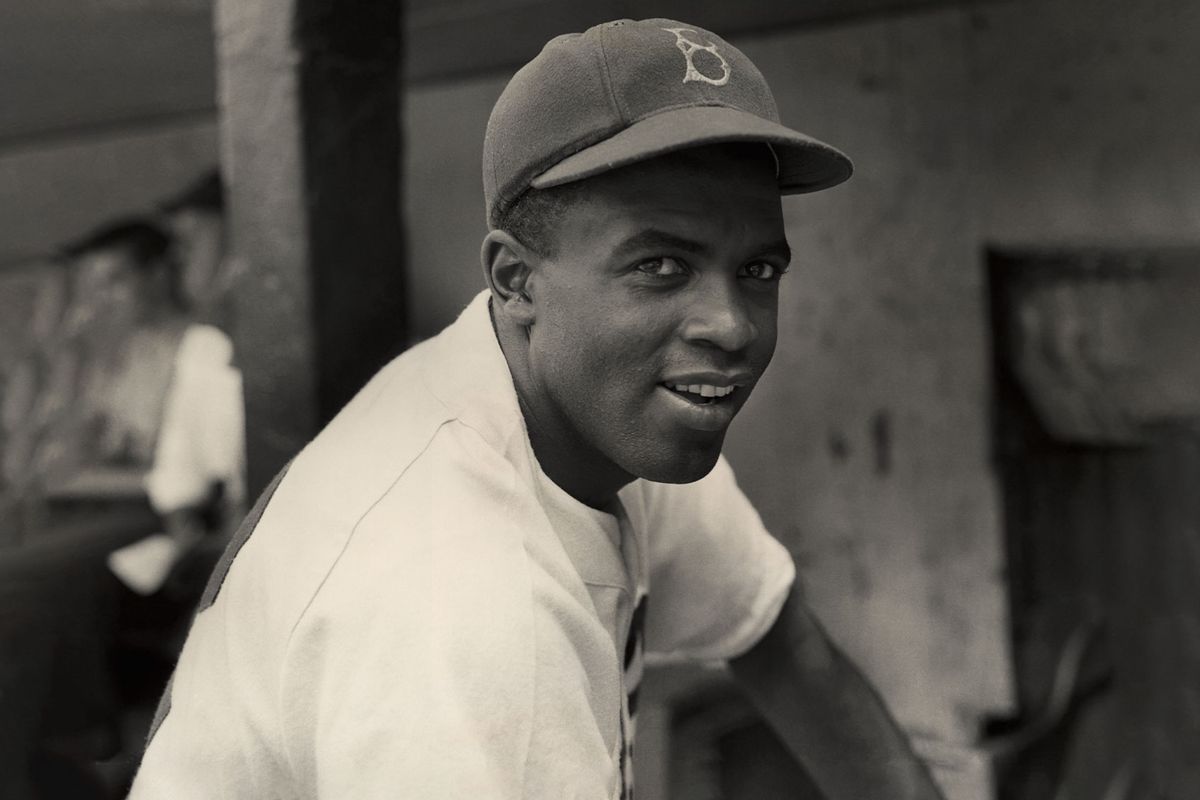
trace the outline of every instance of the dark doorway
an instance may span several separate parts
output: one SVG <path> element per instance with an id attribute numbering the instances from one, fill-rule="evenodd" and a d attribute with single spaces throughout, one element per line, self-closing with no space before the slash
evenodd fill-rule
<path id="1" fill-rule="evenodd" d="M 1200 406 L 1200 340 L 1194 340 L 1200 251 L 1183 249 L 1143 250 L 1056 249 L 989 253 L 989 279 L 995 358 L 994 450 L 1003 494 L 1014 650 L 1022 725 L 1060 703 L 1042 738 L 1001 766 L 1001 798 L 1052 798 L 1061 783 L 1071 798 L 1104 798 L 1114 783 L 1133 783 L 1126 797 L 1186 799 L 1200 791 L 1200 430 L 1193 411 Z M 1073 664 L 1063 654 L 1080 632 L 1091 634 L 1087 653 Z"/>

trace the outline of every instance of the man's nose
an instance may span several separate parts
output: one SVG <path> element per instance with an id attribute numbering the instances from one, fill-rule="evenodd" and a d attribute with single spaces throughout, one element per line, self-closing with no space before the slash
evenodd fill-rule
<path id="1" fill-rule="evenodd" d="M 736 284 L 736 277 L 729 280 L 709 280 L 697 292 L 690 305 L 683 333 L 688 341 L 715 347 L 728 352 L 740 351 L 754 341 L 759 332 L 751 317 L 745 300 L 741 295 Z"/>

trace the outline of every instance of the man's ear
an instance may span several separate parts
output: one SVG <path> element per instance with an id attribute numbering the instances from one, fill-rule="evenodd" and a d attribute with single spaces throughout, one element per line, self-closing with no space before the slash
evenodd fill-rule
<path id="1" fill-rule="evenodd" d="M 522 327 L 533 325 L 535 313 L 532 300 L 529 293 L 529 281 L 532 260 L 537 256 L 507 232 L 502 230 L 491 230 L 484 239 L 481 248 L 481 261 L 492 296 L 495 310 Z"/>

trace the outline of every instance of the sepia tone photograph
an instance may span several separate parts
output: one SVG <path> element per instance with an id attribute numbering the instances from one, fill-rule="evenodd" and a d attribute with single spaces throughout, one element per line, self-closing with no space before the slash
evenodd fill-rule
<path id="1" fill-rule="evenodd" d="M 1192 800 L 1200 795 L 1200 5 L 1189 0 L 576 0 L 12 0 L 0 7 L 0 800 Z"/>

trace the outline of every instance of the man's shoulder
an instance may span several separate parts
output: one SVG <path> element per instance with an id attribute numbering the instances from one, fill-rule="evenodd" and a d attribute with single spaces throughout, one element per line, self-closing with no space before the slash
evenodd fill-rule
<path id="1" fill-rule="evenodd" d="M 532 514 L 536 514 L 536 498 L 510 462 L 469 426 L 454 418 L 439 426 L 424 448 L 371 500 L 360 504 L 355 518 L 340 521 L 340 530 L 314 549 L 319 551 L 309 583 L 312 596 L 301 621 L 305 628 L 335 626 L 361 617 L 368 607 L 387 607 L 388 625 L 406 632 L 411 641 L 420 641 L 430 614 L 460 632 L 475 629 L 482 615 L 495 626 L 524 625 L 532 604 L 525 539 Z M 483 609 L 505 609 L 500 619 Z"/>
<path id="2" fill-rule="evenodd" d="M 300 505 L 318 504 L 327 509 L 337 509 L 347 523 L 354 524 L 387 494 L 421 481 L 431 481 L 427 504 L 415 503 L 409 513 L 417 515 L 434 506 L 446 507 L 451 496 L 465 497 L 493 492 L 496 481 L 508 468 L 506 458 L 522 430 L 518 415 L 494 410 L 494 400 L 472 400 L 466 390 L 448 399 L 439 370 L 445 369 L 444 354 L 433 340 L 403 354 L 378 373 L 292 463 L 285 485 Z"/>
<path id="3" fill-rule="evenodd" d="M 264 525 L 288 528 L 288 547 L 309 544 L 333 555 L 357 529 L 367 524 L 387 527 L 396 547 L 436 529 L 466 524 L 481 515 L 497 519 L 511 504 L 516 485 L 514 468 L 496 447 L 461 419 L 439 407 L 428 397 L 409 393 L 403 420 L 341 431 L 342 435 L 318 438 L 295 459 L 264 516 Z"/>
<path id="4" fill-rule="evenodd" d="M 253 608 L 265 636 L 285 636 L 305 619 L 351 617 L 382 603 L 406 619 L 423 606 L 409 602 L 413 586 L 453 585 L 459 608 L 473 597 L 479 602 L 504 603 L 497 593 L 502 588 L 514 609 L 524 604 L 519 576 L 526 570 L 520 507 L 528 505 L 513 467 L 471 428 L 452 418 L 433 427 L 421 444 L 405 444 L 403 455 L 366 473 L 303 453 L 291 465 L 231 561 L 219 595 L 241 609 Z"/>
<path id="5" fill-rule="evenodd" d="M 461 418 L 448 415 L 428 430 L 419 443 L 408 442 L 403 458 L 393 461 L 381 460 L 379 472 L 358 476 L 362 482 L 371 484 L 371 490 L 361 492 L 356 502 L 354 525 L 382 525 L 395 529 L 397 535 L 417 536 L 417 531 L 474 526 L 485 521 L 496 524 L 516 513 L 525 500 L 534 501 L 534 496 L 518 477 L 518 467 L 511 462 L 507 453 Z"/>
<path id="6" fill-rule="evenodd" d="M 303 451 L 298 460 L 317 481 L 337 485 L 341 496 L 374 494 L 376 484 L 387 482 L 421 456 L 442 426 L 456 420 L 478 431 L 496 449 L 504 449 L 520 427 L 519 412 L 504 359 L 487 324 L 486 305 L 478 297 L 458 320 L 436 336 L 414 346 L 392 360 L 372 378 Z M 450 438 L 442 445 L 451 445 L 460 439 Z"/>
<path id="7" fill-rule="evenodd" d="M 495 530 L 519 530 L 520 525 L 504 523 L 524 514 L 516 467 L 508 460 L 522 453 L 523 431 L 515 399 L 504 392 L 507 369 L 487 326 L 486 307 L 479 301 L 444 333 L 410 349 L 383 368 L 291 463 L 246 545 L 244 572 L 280 574 L 279 562 L 289 564 L 280 592 L 301 608 L 336 569 L 355 540 L 371 538 L 379 558 L 402 559 L 434 544 L 443 549 L 457 546 L 460 558 L 487 558 L 487 546 L 503 539 Z M 483 344 L 497 348 L 489 354 Z M 467 546 L 473 536 L 478 546 Z"/>

